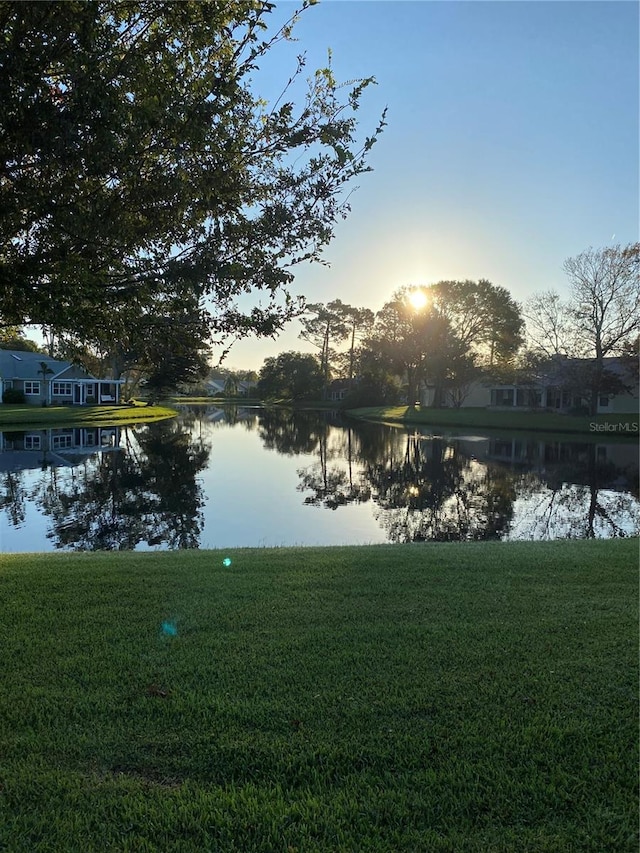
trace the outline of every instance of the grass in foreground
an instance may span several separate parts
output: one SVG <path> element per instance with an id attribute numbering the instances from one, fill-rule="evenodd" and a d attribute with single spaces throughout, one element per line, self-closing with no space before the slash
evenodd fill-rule
<path id="1" fill-rule="evenodd" d="M 28 405 L 13 405 L 7 404 L 0 406 L 0 429 L 4 430 L 32 428 L 39 429 L 73 426 L 112 426 L 155 421 L 175 417 L 176 411 L 165 406 L 149 406 L 137 403 L 133 405 L 105 406 L 71 406 L 39 407 Z"/>
<path id="2" fill-rule="evenodd" d="M 221 552 L 14 555 L 1 557 L 0 584 L 4 611 L 0 627 L 3 685 L 0 695 L 0 849 L 10 851 L 83 851 L 284 851 L 452 851 L 456 853 L 590 851 L 637 851 L 637 540 L 608 542 L 498 543 L 235 551 L 227 568 Z"/>
<path id="3" fill-rule="evenodd" d="M 349 415 L 363 419 L 433 426 L 449 426 L 466 428 L 541 431 L 551 433 L 570 433 L 597 438 L 601 441 L 624 437 L 637 439 L 640 418 L 637 414 L 602 414 L 594 416 L 572 416 L 546 412 L 530 412 L 499 410 L 490 410 L 482 408 L 436 409 L 425 407 L 397 406 L 393 407 L 373 407 L 350 410 Z"/>

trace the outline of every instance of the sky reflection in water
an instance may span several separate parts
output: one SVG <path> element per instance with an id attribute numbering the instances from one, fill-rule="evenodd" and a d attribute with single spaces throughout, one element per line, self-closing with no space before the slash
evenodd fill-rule
<path id="1" fill-rule="evenodd" d="M 381 425 L 342 423 L 337 415 L 237 408 L 223 412 L 212 407 L 190 407 L 176 420 L 122 430 L 112 437 L 66 431 L 68 437 L 42 435 L 39 449 L 25 450 L 25 434 L 13 433 L 0 454 L 0 547 L 4 552 L 63 550 L 207 548 L 356 544 L 390 542 L 607 537 L 639 534 L 638 465 L 634 442 L 604 444 L 544 441 L 538 436 L 432 436 Z"/>

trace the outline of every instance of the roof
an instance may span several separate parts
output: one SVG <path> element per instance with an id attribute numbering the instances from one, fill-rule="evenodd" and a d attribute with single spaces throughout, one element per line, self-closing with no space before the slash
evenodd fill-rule
<path id="1" fill-rule="evenodd" d="M 543 383 L 549 386 L 553 385 L 560 386 L 566 384 L 567 380 L 576 382 L 570 371 L 583 368 L 592 368 L 595 364 L 595 358 L 572 358 L 564 356 L 555 356 L 543 369 L 539 378 L 539 383 Z M 608 356 L 601 359 L 604 370 L 614 375 L 622 382 L 630 382 L 635 385 L 634 378 L 632 374 L 629 360 L 618 356 Z"/>
<path id="2" fill-rule="evenodd" d="M 36 352 L 7 350 L 0 349 L 0 378 L 7 379 L 20 379 L 33 380 L 42 378 L 41 364 L 45 363 L 52 372 L 47 374 L 46 378 L 51 379 L 73 367 L 71 362 L 51 358 L 45 354 Z"/>
<path id="3" fill-rule="evenodd" d="M 576 370 L 593 367 L 596 359 L 590 358 L 573 358 L 565 356 L 555 356 L 543 363 L 537 371 L 526 378 L 521 378 L 515 381 L 503 380 L 490 377 L 481 381 L 485 386 L 495 388 L 508 388 L 515 387 L 535 389 L 546 388 L 559 388 L 578 385 L 579 381 L 576 377 Z M 622 383 L 637 387 L 637 379 L 631 368 L 631 361 L 623 357 L 609 356 L 602 359 L 603 369 L 618 378 Z"/>

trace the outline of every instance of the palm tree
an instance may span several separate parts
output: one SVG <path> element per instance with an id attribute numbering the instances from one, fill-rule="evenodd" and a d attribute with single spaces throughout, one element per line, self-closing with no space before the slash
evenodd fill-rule
<path id="1" fill-rule="evenodd" d="M 43 361 L 39 363 L 40 367 L 37 372 L 38 376 L 42 375 L 43 381 L 43 390 L 45 393 L 45 400 L 42 402 L 47 402 L 46 391 L 46 376 L 55 372 Z"/>
<path id="2" fill-rule="evenodd" d="M 237 396 L 238 392 L 238 381 L 235 375 L 229 372 L 225 380 L 224 388 L 224 392 L 226 396 Z"/>

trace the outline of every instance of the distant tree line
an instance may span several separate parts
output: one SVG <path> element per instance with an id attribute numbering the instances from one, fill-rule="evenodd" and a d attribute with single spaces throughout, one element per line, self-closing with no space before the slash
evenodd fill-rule
<path id="1" fill-rule="evenodd" d="M 522 343 L 523 321 L 518 307 L 506 289 L 498 287 L 485 280 L 475 281 L 444 281 L 434 285 L 399 288 L 375 315 L 370 309 L 345 304 L 338 299 L 326 304 L 310 304 L 303 319 L 300 338 L 314 345 L 319 350 L 315 357 L 292 352 L 267 360 L 260 374 L 259 391 L 268 396 L 328 396 L 331 379 L 340 378 L 347 382 L 350 403 L 394 402 L 403 391 L 410 402 L 416 401 L 421 383 L 429 381 L 435 388 L 435 405 L 444 405 L 446 392 L 457 393 L 481 367 L 509 363 Z M 289 378 L 304 365 L 308 384 L 295 393 Z"/>
<path id="2" fill-rule="evenodd" d="M 404 400 L 413 405 L 424 386 L 430 388 L 431 406 L 462 405 L 473 381 L 484 376 L 502 384 L 534 384 L 552 371 L 567 388 L 580 389 L 591 413 L 597 410 L 598 395 L 630 390 L 617 374 L 607 369 L 605 358 L 623 356 L 631 374 L 637 373 L 638 358 L 640 243 L 597 250 L 591 249 L 565 261 L 564 269 L 569 281 L 569 297 L 565 302 L 554 291 L 537 294 L 522 308 L 506 289 L 485 280 L 444 281 L 430 285 L 400 287 L 377 313 L 336 300 L 307 305 L 299 337 L 317 349 L 316 356 L 291 351 L 265 361 L 257 389 L 262 396 L 280 398 L 327 398 L 332 380 L 342 378 L 348 389 L 345 405 L 377 405 Z"/>

